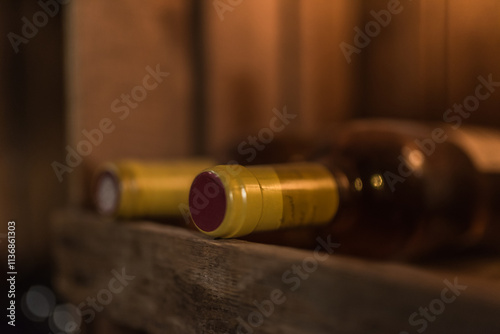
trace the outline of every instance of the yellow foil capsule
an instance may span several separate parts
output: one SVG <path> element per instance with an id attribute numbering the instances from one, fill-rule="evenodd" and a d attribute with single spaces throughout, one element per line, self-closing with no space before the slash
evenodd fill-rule
<path id="1" fill-rule="evenodd" d="M 102 215 L 126 218 L 143 217 L 174 217 L 183 215 L 183 209 L 187 211 L 189 188 L 195 176 L 206 167 L 215 164 L 211 159 L 194 159 L 193 160 L 150 162 L 127 160 L 129 161 L 110 162 L 103 164 L 97 171 L 94 178 L 94 201 L 97 211 Z"/>
<path id="2" fill-rule="evenodd" d="M 337 185 L 334 178 L 327 168 L 320 164 L 312 163 L 296 163 L 279 165 L 243 167 L 239 165 L 222 165 L 207 169 L 196 177 L 191 187 L 189 202 L 192 219 L 200 231 L 211 236 L 227 238 L 242 236 L 258 231 L 272 230 L 302 226 L 321 225 L 329 223 L 337 212 L 339 204 L 339 197 Z"/>

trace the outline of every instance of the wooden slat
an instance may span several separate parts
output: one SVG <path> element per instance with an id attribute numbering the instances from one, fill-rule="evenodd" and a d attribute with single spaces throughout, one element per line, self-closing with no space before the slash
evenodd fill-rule
<path id="1" fill-rule="evenodd" d="M 85 201 L 89 178 L 96 165 L 105 160 L 129 157 L 154 159 L 185 156 L 192 152 L 193 142 L 191 130 L 192 64 L 191 25 L 191 1 L 180 0 L 168 1 L 157 0 L 137 1 L 93 1 L 74 1 L 69 4 L 67 24 L 68 28 L 67 41 L 69 114 L 68 119 L 68 144 L 74 149 L 81 140 L 86 140 L 81 131 L 99 128 L 101 120 L 107 118 L 111 120 L 114 131 L 104 136 L 102 143 L 93 147 L 92 153 L 84 158 L 84 162 L 70 174 L 71 182 L 70 198 L 73 203 L 81 203 Z M 146 98 L 135 107 L 128 107 L 122 102 L 115 106 L 124 110 L 116 113 L 112 109 L 112 103 L 124 94 L 130 95 L 135 86 L 143 86 L 143 80 L 148 73 L 147 68 L 157 69 L 157 65 L 162 72 L 169 72 L 170 76 L 162 79 L 156 88 L 149 90 Z M 155 80 L 149 78 L 149 85 L 155 85 Z"/>
<path id="2" fill-rule="evenodd" d="M 54 207 L 59 207 L 65 203 L 68 185 L 59 183 L 51 166 L 52 162 L 62 158 L 62 146 L 65 136 L 64 111 L 64 79 L 62 63 L 64 62 L 63 52 L 63 31 L 62 16 L 58 15 L 49 19 L 48 24 L 41 28 L 38 34 L 30 40 L 28 44 L 21 46 L 17 57 L 22 57 L 24 72 L 22 97 L 25 116 L 21 117 L 16 130 L 23 138 L 20 145 L 14 143 L 14 149 L 20 156 L 19 165 L 15 166 L 16 187 L 21 190 L 21 199 L 17 204 L 19 215 L 12 213 L 18 220 L 18 238 L 17 243 L 26 262 L 34 269 L 42 264 L 50 262 L 49 253 L 49 216 Z M 24 1 L 23 8 L 25 15 L 31 19 L 33 14 L 41 10 L 39 5 Z M 24 113 L 20 109 L 19 114 Z"/>
<path id="3" fill-rule="evenodd" d="M 485 277 L 473 277 L 466 271 L 433 272 L 402 264 L 374 262 L 332 255 L 321 261 L 315 271 L 312 266 L 309 273 L 301 272 L 302 278 L 290 272 L 296 266 L 310 265 L 315 252 L 232 240 L 212 240 L 194 231 L 146 222 L 116 222 L 102 219 L 90 213 L 75 211 L 63 211 L 54 216 L 53 235 L 54 254 L 57 266 L 56 285 L 61 293 L 76 305 L 107 288 L 115 270 L 134 276 L 121 293 L 114 294 L 112 302 L 105 306 L 102 313 L 118 323 L 151 333 L 237 333 L 240 318 L 248 321 L 249 315 L 253 313 L 255 325 L 242 333 L 399 333 L 403 331 L 414 332 L 422 327 L 409 324 L 409 317 L 421 307 L 439 307 L 434 300 L 441 299 L 445 279 L 468 287 L 427 325 L 426 333 L 497 333 L 500 329 L 500 324 L 496 319 L 500 302 L 500 284 L 498 280 Z M 273 306 L 273 312 L 259 320 L 257 305 L 270 298 L 279 289 L 287 300 Z"/>
<path id="4" fill-rule="evenodd" d="M 451 1 L 443 0 L 424 0 L 419 2 L 419 21 L 418 26 L 419 32 L 419 36 L 417 41 L 419 46 L 419 53 L 418 66 L 419 80 L 415 89 L 415 98 L 410 101 L 416 102 L 419 110 L 417 114 L 417 118 L 442 121 L 444 113 L 449 106 L 447 81 L 448 77 L 447 59 L 448 55 L 447 43 L 448 39 L 448 22 L 449 18 L 448 5 Z"/>
<path id="5" fill-rule="evenodd" d="M 450 108 L 454 103 L 462 104 L 465 98 L 475 94 L 475 89 L 479 83 L 478 76 L 486 78 L 491 74 L 494 82 L 500 82 L 500 67 L 498 61 L 500 54 L 500 2 L 493 0 L 483 0 L 472 2 L 464 0 L 448 1 L 449 11 L 448 36 L 448 52 L 447 63 L 449 94 L 449 102 Z M 498 111 L 500 104 L 500 93 L 497 89 L 486 101 L 482 101 L 479 108 L 465 121 L 482 124 L 500 126 L 500 115 Z"/>
<path id="6" fill-rule="evenodd" d="M 206 25 L 206 57 L 207 75 L 206 80 L 207 98 L 208 140 L 207 147 L 212 153 L 250 135 L 255 136 L 262 127 L 268 127 L 273 108 L 282 109 L 282 104 L 278 63 L 280 54 L 279 32 L 280 26 L 279 1 L 257 0 L 253 1 L 231 2 L 239 5 L 230 5 L 227 0 L 220 1 L 204 1 L 204 21 Z M 297 112 L 298 106 L 289 105 L 290 111 Z M 221 3 L 228 7 L 215 6 Z"/>
<path id="7" fill-rule="evenodd" d="M 403 12 L 392 18 L 391 24 L 382 29 L 379 35 L 372 38 L 371 43 L 361 51 L 362 61 L 362 88 L 361 93 L 364 103 L 362 108 L 365 115 L 378 116 L 407 117 L 421 119 L 443 120 L 443 114 L 455 104 L 462 104 L 465 98 L 475 94 L 475 89 L 479 83 L 478 76 L 486 78 L 491 74 L 495 82 L 500 81 L 500 68 L 497 62 L 500 51 L 498 36 L 500 17 L 499 3 L 494 0 L 483 0 L 473 3 L 469 1 L 424 0 L 417 2 L 402 1 Z M 479 109 L 464 121 L 491 125 L 500 125 L 500 120 L 497 110 L 500 103 L 500 95 L 496 91 L 491 97 L 481 103 Z M 364 19 L 360 27 L 372 20 L 371 10 L 379 11 L 387 5 L 388 1 L 371 1 L 364 4 Z"/>
<path id="8" fill-rule="evenodd" d="M 360 70 L 359 61 L 349 64 L 340 48 L 342 41 L 352 44 L 353 28 L 359 24 L 362 5 L 360 1 L 347 0 L 335 1 L 324 0 L 316 1 L 301 0 L 300 5 L 300 32 L 299 36 L 300 54 L 300 76 L 301 120 L 305 131 L 313 133 L 328 132 L 334 122 L 353 116 L 360 100 L 356 88 L 359 84 L 358 77 Z M 355 59 L 359 55 L 354 54 L 353 59 Z"/>
<path id="9" fill-rule="evenodd" d="M 0 210 L 1 214 L 0 218 L 4 221 L 10 219 L 7 213 L 8 208 L 12 208 L 15 202 L 14 197 L 16 190 L 15 185 L 7 181 L 13 177 L 12 172 L 14 168 L 12 161 L 13 159 L 13 151 L 9 144 L 10 135 L 8 131 L 9 127 L 7 110 L 11 107 L 8 91 L 9 83 L 7 79 L 7 72 L 10 64 L 9 61 L 11 59 L 10 52 L 13 52 L 8 43 L 0 43 L 0 73 L 2 73 L 2 78 L 0 78 L 0 149 L 4 156 L 9 157 L 6 159 L 0 159 L 0 182 L 3 186 L 3 190 L 0 193 Z M 0 5 L 0 34 L 5 37 L 8 33 L 11 25 L 8 16 L 11 6 L 3 1 Z M 0 225 L 0 245 L 5 242 L 5 238 L 7 235 L 7 224 Z M 0 253 L 1 258 L 7 258 L 7 248 L 3 247 Z"/>
<path id="10" fill-rule="evenodd" d="M 64 134 L 63 109 L 62 41 L 61 16 L 57 15 L 47 21 L 35 36 L 25 40 L 22 44 L 13 46 L 8 39 L 11 33 L 22 37 L 23 17 L 31 21 L 34 14 L 40 11 L 40 7 L 36 2 L 22 1 L 4 1 L 0 6 L 0 33 L 5 39 L 0 45 L 0 148 L 3 157 L 0 163 L 0 183 L 2 187 L 0 198 L 0 233 L 5 233 L 8 221 L 15 219 L 17 236 L 16 258 L 27 278 L 29 274 L 49 262 L 48 229 L 49 214 L 54 208 L 62 205 L 65 197 L 65 185 L 59 183 L 52 170 L 51 163 L 61 157 Z M 7 250 L 4 240 L 0 239 L 1 256 Z"/>
<path id="11" fill-rule="evenodd" d="M 273 108 L 280 109 L 286 105 L 289 112 L 299 116 L 284 130 L 289 134 L 301 132 L 318 134 L 327 132 L 334 122 L 350 116 L 357 103 L 354 88 L 359 68 L 348 64 L 339 48 L 339 44 L 351 37 L 352 30 L 358 19 L 358 10 L 361 6 L 360 1 L 321 1 L 289 0 L 240 2 L 237 6 L 224 0 L 204 3 L 204 20 L 206 24 L 207 76 L 208 144 L 209 150 L 213 151 L 232 144 L 235 139 L 240 140 L 250 135 L 255 136 L 263 127 L 269 127 Z M 224 4 L 217 11 L 215 4 Z"/>
<path id="12" fill-rule="evenodd" d="M 144 332 L 135 330 L 121 326 L 118 326 L 107 318 L 102 316 L 96 319 L 89 327 L 87 333 L 102 334 L 144 334 Z"/>
<path id="13" fill-rule="evenodd" d="M 421 21 L 421 7 L 417 2 L 401 1 L 398 7 L 401 13 L 392 15 L 390 23 L 385 27 L 381 27 L 378 35 L 370 38 L 371 42 L 361 50 L 360 58 L 351 65 L 361 66 L 362 70 L 360 98 L 363 102 L 362 106 L 363 114 L 368 116 L 421 118 L 425 112 L 423 107 L 421 91 L 421 75 L 420 68 L 421 54 L 420 33 L 422 24 L 428 24 Z M 364 2 L 363 15 L 363 21 L 358 27 L 365 32 L 366 23 L 377 22 L 371 12 L 378 12 L 387 8 L 390 2 L 383 0 Z M 434 70 L 440 70 L 440 63 L 432 65 Z M 435 31 L 436 36 L 445 31 Z"/>

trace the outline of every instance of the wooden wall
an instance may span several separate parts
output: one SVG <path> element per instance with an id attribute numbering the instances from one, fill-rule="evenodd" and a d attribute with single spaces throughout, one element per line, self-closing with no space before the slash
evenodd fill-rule
<path id="1" fill-rule="evenodd" d="M 225 146 L 231 141 L 251 135 L 256 135 L 261 128 L 269 126 L 273 108 L 282 109 L 285 105 L 288 111 L 299 116 L 284 130 L 289 133 L 314 133 L 327 130 L 328 124 L 350 116 L 358 102 L 353 94 L 358 69 L 347 64 L 337 45 L 350 36 L 351 28 L 357 22 L 361 1 L 339 1 L 258 0 L 242 2 L 233 6 L 228 1 L 204 2 L 204 22 L 206 29 L 204 36 L 206 47 L 206 73 L 208 145 L 209 152 Z M 215 3 L 228 5 L 219 7 Z"/>
<path id="2" fill-rule="evenodd" d="M 96 167 L 105 160 L 125 158 L 139 158 L 148 159 L 186 156 L 192 152 L 192 96 L 193 90 L 191 36 L 191 1 L 179 0 L 149 0 L 138 3 L 132 0 L 118 1 L 75 1 L 70 4 L 67 23 L 67 77 L 69 102 L 67 112 L 68 144 L 74 149 L 86 139 L 83 132 L 98 128 L 103 120 L 109 120 L 111 133 L 105 135 L 99 145 L 93 145 L 93 150 L 69 176 L 70 188 L 70 202 L 79 204 L 86 200 L 90 176 Z M 146 68 L 168 72 L 169 76 L 160 78 L 161 83 L 149 78 L 146 85 L 155 88 L 146 90 L 147 96 L 140 95 L 145 76 L 151 76 Z M 129 95 L 130 102 L 123 100 L 124 94 Z"/>
<path id="3" fill-rule="evenodd" d="M 319 1 L 300 1 L 300 28 L 298 37 L 295 42 L 300 56 L 300 68 L 301 74 L 299 78 L 300 109 L 303 116 L 303 123 L 307 133 L 328 132 L 328 127 L 333 123 L 356 115 L 360 104 L 360 99 L 356 88 L 360 82 L 360 67 L 348 64 L 339 46 L 344 41 L 349 41 L 353 31 L 353 27 L 358 24 L 361 16 L 362 0 L 343 0 L 339 1 L 321 0 Z"/>
<path id="4" fill-rule="evenodd" d="M 356 22 L 360 1 L 318 1 L 316 5 L 296 0 L 265 1 L 261 0 L 242 2 L 238 5 L 214 6 L 216 2 L 147 0 L 137 10 L 135 2 L 121 1 L 118 7 L 113 2 L 76 1 L 71 5 L 67 21 L 68 143 L 74 150 L 86 137 L 81 133 L 98 127 L 104 117 L 112 121 L 114 129 L 72 172 L 64 175 L 70 182 L 70 201 L 77 204 L 85 202 L 91 172 L 104 160 L 128 157 L 145 158 L 172 158 L 198 153 L 214 154 L 268 126 L 275 109 L 281 110 L 286 106 L 288 112 L 298 116 L 285 130 L 288 134 L 326 131 L 330 123 L 348 117 L 358 102 L 352 94 L 356 81 L 357 67 L 346 66 L 344 57 L 338 50 L 338 44 L 350 35 L 350 26 Z M 159 88 L 149 93 L 146 99 L 122 121 L 110 106 L 113 101 L 142 82 L 146 67 L 156 63 L 171 74 Z"/>
<path id="5" fill-rule="evenodd" d="M 500 81 L 499 55 L 500 51 L 500 3 L 496 1 L 435 0 L 401 1 L 402 11 L 393 17 L 390 23 L 348 62 L 340 48 L 341 43 L 354 43 L 355 27 L 363 28 L 374 18 L 371 12 L 386 9 L 391 0 L 277 0 L 229 1 L 172 0 L 120 1 L 74 0 L 16 55 L 6 39 L 0 47 L 0 147 L 7 157 L 0 161 L 0 180 L 5 187 L 0 197 L 1 220 L 17 219 L 23 222 L 23 242 L 20 251 L 27 263 L 36 263 L 39 258 L 48 259 L 47 217 L 52 209 L 67 202 L 78 205 L 85 203 L 91 172 L 104 160 L 127 157 L 146 158 L 168 158 L 215 152 L 232 142 L 243 139 L 268 126 L 274 108 L 281 109 L 286 105 L 289 112 L 299 115 L 285 130 L 289 133 L 326 133 L 333 122 L 354 117 L 384 116 L 440 120 L 446 109 L 473 93 L 480 75 Z M 64 175 L 60 184 L 51 165 L 54 160 L 65 164 L 67 145 L 74 149 L 86 139 L 82 131 L 98 128 L 103 119 L 109 119 L 114 127 L 80 164 Z M 154 68 L 171 73 L 125 117 L 124 103 L 119 104 L 121 111 L 115 112 L 112 103 L 142 85 L 148 67 Z M 3 35 L 21 28 L 21 17 L 33 15 L 39 8 L 37 4 L 26 1 L 4 1 L 0 6 L 0 31 Z M 468 121 L 500 126 L 500 91 L 484 102 Z M 62 59 L 63 35 L 66 54 Z M 214 7 L 214 3 L 224 4 L 223 9 Z M 66 84 L 62 85 L 63 68 Z"/>
<path id="6" fill-rule="evenodd" d="M 500 78 L 500 66 L 496 64 L 500 51 L 497 35 L 500 15 L 499 2 L 492 0 L 483 0 L 473 4 L 467 1 L 436 0 L 406 1 L 387 0 L 361 1 L 280 1 L 242 1 L 238 6 L 222 1 L 228 6 L 218 12 L 211 2 L 204 2 L 204 15 L 207 76 L 206 74 L 208 146 L 212 150 L 243 134 L 254 134 L 268 123 L 272 108 L 286 105 L 299 116 L 287 132 L 325 133 L 337 121 L 354 117 L 391 117 L 442 121 L 445 111 L 475 92 L 479 76 Z M 370 42 L 346 59 L 340 47 L 343 42 L 355 46 L 356 27 L 366 33 L 367 26 L 391 7 L 394 11 L 388 24 L 379 24 L 379 31 L 370 37 Z M 500 117 L 497 112 L 500 94 L 492 94 L 466 122 L 500 126 Z"/>
<path id="7" fill-rule="evenodd" d="M 346 118 L 371 116 L 398 117 L 440 121 L 446 109 L 473 92 L 479 75 L 485 76 L 498 70 L 495 64 L 495 39 L 485 32 L 496 30 L 498 11 L 496 1 L 484 0 L 473 7 L 467 2 L 441 0 L 412 2 L 379 0 L 367 2 L 347 0 L 333 1 L 276 0 L 234 1 L 174 1 L 148 0 L 139 9 L 130 1 L 117 6 L 94 1 L 75 1 L 68 21 L 69 29 L 69 141 L 74 148 L 84 138 L 81 130 L 95 128 L 102 118 L 111 118 L 117 127 L 71 176 L 71 197 L 74 203 L 82 203 L 90 172 L 103 160 L 129 156 L 142 158 L 183 156 L 195 153 L 214 153 L 267 127 L 275 109 L 284 108 L 298 116 L 286 129 L 286 133 L 327 133 L 332 124 Z M 122 122 L 110 108 L 110 102 L 142 81 L 145 65 L 160 64 L 172 75 Z M 379 26 L 380 31 L 347 60 L 340 46 L 344 43 L 355 45 L 357 27 L 366 33 L 366 25 L 376 20 L 375 14 L 394 10 L 388 24 Z M 494 111 L 500 93 L 485 102 L 470 121 L 487 123 L 499 120 Z"/>
<path id="8" fill-rule="evenodd" d="M 494 0 L 468 1 L 441 0 L 433 1 L 427 0 L 417 2 L 401 1 L 402 12 L 392 17 L 392 22 L 375 37 L 358 60 L 362 69 L 362 81 L 358 88 L 363 100 L 361 114 L 368 116 L 390 116 L 442 121 L 444 112 L 456 103 L 461 104 L 468 95 L 474 95 L 479 76 L 486 78 L 491 74 L 494 81 L 500 81 L 500 67 L 497 60 L 500 55 L 499 29 L 500 21 L 500 3 Z M 465 121 L 482 124 L 500 126 L 500 117 L 498 111 L 500 103 L 500 91 L 481 103 L 478 109 Z M 372 10 L 379 11 L 387 6 L 388 1 L 378 0 L 363 3 L 363 24 L 373 19 Z"/>
<path id="9" fill-rule="evenodd" d="M 59 15 L 52 19 L 31 38 L 16 51 L 6 37 L 10 32 L 20 35 L 23 25 L 22 17 L 30 19 L 40 9 L 35 2 L 8 0 L 0 3 L 0 33 L 3 41 L 0 46 L 0 148 L 3 155 L 0 161 L 0 233 L 5 233 L 8 221 L 16 220 L 16 257 L 19 271 L 24 273 L 19 278 L 20 283 L 28 278 L 31 273 L 37 272 L 39 279 L 45 278 L 49 263 L 49 234 L 48 226 L 51 212 L 57 207 L 63 205 L 67 187 L 63 184 L 59 183 L 52 170 L 51 163 L 61 158 L 64 135 L 64 113 L 63 76 L 62 19 Z M 0 256 L 6 260 L 5 250 L 5 240 L 0 239 Z"/>
<path id="10" fill-rule="evenodd" d="M 448 92 L 448 105 L 455 103 L 461 103 L 467 96 L 472 94 L 478 83 L 477 77 L 482 76 L 486 78 L 491 73 L 493 81 L 500 82 L 500 37 L 500 2 L 493 0 L 483 0 L 473 3 L 463 0 L 448 0 L 448 28 L 447 32 L 448 46 L 446 61 L 448 74 L 447 86 Z M 500 91 L 496 91 L 486 101 L 482 102 L 478 110 L 470 116 L 470 121 L 490 125 L 500 126 Z"/>
<path id="11" fill-rule="evenodd" d="M 207 146 L 211 151 L 222 147 L 242 134 L 253 135 L 270 117 L 273 108 L 282 108 L 283 102 L 279 88 L 279 71 L 280 47 L 279 42 L 280 22 L 277 18 L 280 10 L 280 1 L 256 0 L 258 1 L 244 1 L 234 7 L 225 2 L 232 10 L 216 8 L 211 0 L 203 2 L 204 21 L 206 29 L 204 33 L 206 56 L 206 78 L 205 85 L 207 92 L 206 102 L 207 118 Z"/>

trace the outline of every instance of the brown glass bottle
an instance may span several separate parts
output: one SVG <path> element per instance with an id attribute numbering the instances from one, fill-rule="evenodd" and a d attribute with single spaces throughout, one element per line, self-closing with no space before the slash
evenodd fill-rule
<path id="1" fill-rule="evenodd" d="M 449 252 L 480 245 L 498 246 L 500 235 L 496 204 L 500 198 L 500 135 L 481 129 L 456 129 L 446 125 L 426 126 L 418 123 L 406 122 L 366 120 L 351 123 L 342 127 L 333 135 L 328 153 L 313 163 L 250 167 L 220 166 L 207 170 L 196 177 L 191 188 L 190 203 L 192 219 L 200 230 L 215 237 L 241 236 L 256 231 L 264 231 L 295 227 L 301 227 L 313 246 L 316 236 L 329 236 L 341 245 L 338 252 L 381 258 L 410 259 L 437 252 Z M 294 240 L 281 238 L 280 243 L 294 244 Z M 208 202 L 200 208 L 201 199 L 204 194 Z"/>

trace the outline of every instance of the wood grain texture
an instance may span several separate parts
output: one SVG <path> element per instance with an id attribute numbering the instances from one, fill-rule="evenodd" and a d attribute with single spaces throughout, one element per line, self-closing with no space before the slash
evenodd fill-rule
<path id="1" fill-rule="evenodd" d="M 203 1 L 204 20 L 206 27 L 205 37 L 206 43 L 206 62 L 207 118 L 208 150 L 212 153 L 250 135 L 255 136 L 261 128 L 269 126 L 273 108 L 281 109 L 285 103 L 281 96 L 279 64 L 281 56 L 279 38 L 279 30 L 281 26 L 279 1 L 258 0 L 254 1 L 236 1 L 231 2 L 223 1 Z M 290 112 L 298 112 L 298 105 L 289 105 Z M 218 8 L 217 3 L 226 5 Z"/>
<path id="2" fill-rule="evenodd" d="M 329 133 L 333 123 L 355 116 L 355 112 L 361 102 L 358 89 L 360 82 L 358 82 L 361 69 L 358 60 L 350 65 L 341 50 L 340 45 L 344 42 L 352 44 L 353 29 L 361 19 L 362 2 L 357 0 L 349 0 L 333 1 L 325 0 L 313 1 L 301 0 L 300 5 L 300 32 L 299 36 L 300 54 L 300 80 L 299 87 L 302 116 L 302 124 L 305 131 L 312 133 Z M 353 58 L 359 56 L 354 53 Z"/>
<path id="3" fill-rule="evenodd" d="M 12 45 L 7 37 L 11 34 L 22 35 L 23 22 L 21 18 L 32 20 L 34 14 L 41 10 L 37 2 L 21 1 L 4 1 L 0 6 L 0 33 L 5 39 L 0 45 L 0 148 L 2 155 L 0 166 L 0 183 L 2 187 L 0 198 L 0 234 L 5 233 L 8 221 L 16 220 L 17 241 L 16 254 L 18 263 L 23 269 L 25 279 L 32 273 L 49 261 L 48 226 L 50 212 L 63 204 L 66 190 L 65 185 L 59 183 L 51 167 L 52 161 L 61 159 L 64 127 L 64 117 L 62 93 L 63 89 L 62 61 L 62 32 L 61 15 L 56 15 L 39 28 L 38 33 L 19 45 Z M 1 253 L 6 252 L 5 241 L 0 238 Z"/>
<path id="4" fill-rule="evenodd" d="M 11 207 L 13 200 L 11 195 L 15 190 L 13 186 L 6 181 L 11 178 L 12 164 L 11 162 L 12 156 L 12 148 L 8 145 L 9 139 L 7 111 L 11 105 L 9 96 L 8 83 L 7 79 L 1 78 L 0 83 L 0 149 L 2 153 L 11 159 L 0 159 L 0 183 L 4 185 L 4 189 L 0 194 L 0 212 L 6 212 L 7 208 Z M 0 73 L 5 77 L 9 67 L 10 54 L 12 51 L 8 43 L 0 43 Z M 0 5 L 0 33 L 3 37 L 7 35 L 10 27 L 7 13 L 10 8 L 3 1 Z M 0 228 L 0 233 L 2 236 L 7 233 L 7 225 L 3 224 Z M 7 253 L 7 249 L 4 249 L 0 254 L 4 259 Z M 9 218 L 4 216 L 0 217 L 4 220 Z"/>
<path id="5" fill-rule="evenodd" d="M 146 332 L 140 330 L 136 330 L 132 329 L 122 326 L 117 325 L 108 318 L 103 316 L 95 319 L 84 334 L 88 333 L 92 334 L 145 334 Z"/>
<path id="6" fill-rule="evenodd" d="M 71 184 L 70 195 L 71 202 L 79 204 L 86 200 L 89 178 L 96 166 L 106 160 L 129 158 L 156 159 L 185 156 L 192 153 L 193 145 L 191 129 L 192 68 L 191 39 L 191 1 L 178 0 L 172 1 L 150 0 L 140 2 L 132 1 L 92 1 L 72 1 L 68 8 L 67 33 L 68 113 L 68 143 L 74 150 L 82 140 L 86 140 L 82 130 L 90 131 L 99 127 L 101 120 L 108 118 L 114 127 L 113 132 L 105 135 L 101 143 L 93 147 L 91 154 L 84 157 L 84 161 L 69 175 Z M 147 67 L 170 73 L 169 77 L 162 77 L 160 81 L 149 78 L 148 85 L 157 88 L 148 89 L 145 97 L 140 93 L 134 96 L 134 88 L 144 86 L 144 78 L 149 75 Z M 113 108 L 112 104 L 117 99 L 122 100 L 122 94 L 131 96 L 131 105 L 122 101 Z M 115 112 L 118 108 L 123 111 Z"/>
<path id="7" fill-rule="evenodd" d="M 328 133 L 331 124 L 351 116 L 359 101 L 354 91 L 359 68 L 348 64 L 338 45 L 351 37 L 352 29 L 359 19 L 360 1 L 326 1 L 284 0 L 268 1 L 262 0 L 246 2 L 220 0 L 204 2 L 204 13 L 207 74 L 206 78 L 208 123 L 208 147 L 211 153 L 249 136 L 256 136 L 261 129 L 268 127 L 273 115 L 273 108 L 281 109 L 286 105 L 289 112 L 298 116 L 283 130 L 288 134 L 304 133 L 309 134 Z"/>
<path id="8" fill-rule="evenodd" d="M 500 20 L 500 4 L 494 0 L 482 0 L 473 3 L 469 1 L 424 0 L 417 2 L 401 1 L 402 13 L 393 16 L 390 24 L 382 28 L 379 34 L 373 38 L 368 46 L 362 50 L 360 67 L 362 72 L 361 93 L 364 99 L 362 110 L 365 115 L 378 117 L 384 116 L 443 121 L 443 114 L 455 104 L 462 104 L 467 97 L 475 94 L 479 76 L 486 78 L 491 74 L 495 83 L 500 80 L 500 68 L 497 61 L 500 54 L 500 45 L 498 35 Z M 485 101 L 481 101 L 479 108 L 466 118 L 466 122 L 498 126 L 500 120 L 497 111 L 500 99 L 500 94 L 496 91 Z M 374 20 L 372 10 L 376 12 L 384 8 L 390 2 L 381 0 L 365 2 L 363 12 L 364 17 L 361 28 L 367 23 Z"/>
<path id="9" fill-rule="evenodd" d="M 461 105 L 467 97 L 475 94 L 475 89 L 479 83 L 478 76 L 482 76 L 487 79 L 490 73 L 494 82 L 500 82 L 500 67 L 498 61 L 500 57 L 500 2 L 493 0 L 483 0 L 472 3 L 464 0 L 448 1 L 449 11 L 448 34 L 447 49 L 448 47 L 447 59 L 448 82 L 449 92 L 449 107 L 456 103 Z M 493 126 L 500 126 L 500 114 L 498 110 L 500 103 L 500 91 L 496 88 L 489 98 L 481 102 L 477 110 L 471 113 L 470 118 L 464 121 Z"/>
<path id="10" fill-rule="evenodd" d="M 7 110 L 11 107 L 9 89 L 8 91 L 9 83 L 6 77 L 6 74 L 10 65 L 10 56 L 12 51 L 8 43 L 0 43 L 0 73 L 2 73 L 2 78 L 0 81 L 0 151 L 9 158 L 0 160 L 0 182 L 3 186 L 3 190 L 0 193 L 0 211 L 2 215 L 0 218 L 4 221 L 12 219 L 6 211 L 15 204 L 14 195 L 16 190 L 14 185 L 8 182 L 13 176 L 14 164 L 12 163 L 13 157 L 13 150 L 9 142 L 10 137 L 8 129 L 9 126 Z M 0 35 L 5 36 L 9 33 L 10 21 L 8 18 L 8 11 L 11 10 L 4 1 L 0 5 Z M 0 243 L 4 242 L 7 235 L 7 224 L 0 225 Z M 3 258 L 7 258 L 7 248 L 1 248 L 0 255 Z"/>
<path id="11" fill-rule="evenodd" d="M 491 273 L 486 277 L 475 277 L 462 270 L 431 271 L 402 264 L 374 262 L 332 255 L 320 262 L 316 270 L 310 270 L 307 278 L 290 281 L 288 275 L 294 266 L 310 265 L 315 252 L 232 240 L 212 240 L 196 232 L 174 227 L 145 222 L 118 222 L 102 219 L 88 212 L 74 211 L 62 211 L 53 216 L 53 244 L 57 272 L 55 280 L 60 292 L 76 305 L 106 288 L 112 276 L 112 270 L 122 271 L 135 277 L 122 292 L 114 295 L 112 302 L 105 306 L 103 313 L 115 322 L 151 333 L 237 333 L 239 317 L 248 321 L 248 317 L 259 310 L 256 305 L 270 299 L 276 289 L 282 291 L 285 301 L 274 308 L 258 327 L 252 327 L 242 333 L 338 333 L 343 334 L 415 332 L 418 327 L 412 327 L 408 321 L 411 314 L 441 298 L 446 279 L 453 283 L 454 279 L 468 287 L 429 324 L 426 333 L 498 333 L 500 324 L 496 318 L 500 304 L 500 283 Z"/>
<path id="12" fill-rule="evenodd" d="M 361 50 L 360 54 L 351 65 L 360 66 L 362 73 L 359 95 L 362 100 L 361 110 L 364 115 L 374 117 L 423 118 L 425 112 L 422 93 L 421 69 L 420 63 L 422 59 L 420 39 L 421 25 L 427 24 L 427 20 L 422 21 L 420 2 L 400 1 L 398 8 L 399 13 L 391 15 L 390 21 L 385 27 L 378 24 L 373 13 L 378 13 L 387 9 L 390 2 L 385 0 L 363 2 L 362 19 L 358 26 L 365 34 L 370 22 L 379 28 L 379 33 L 370 38 L 369 44 Z M 433 64 L 434 71 L 439 71 L 441 63 Z M 434 31 L 435 36 L 444 35 L 444 31 Z"/>
<path id="13" fill-rule="evenodd" d="M 419 9 L 418 37 L 417 41 L 419 46 L 418 57 L 418 79 L 415 88 L 415 99 L 409 100 L 413 103 L 417 103 L 418 111 L 417 117 L 421 119 L 430 119 L 443 121 L 443 114 L 448 107 L 449 100 L 448 79 L 448 46 L 447 48 L 449 18 L 448 5 L 451 1 L 443 0 L 424 0 L 419 2 Z"/>

